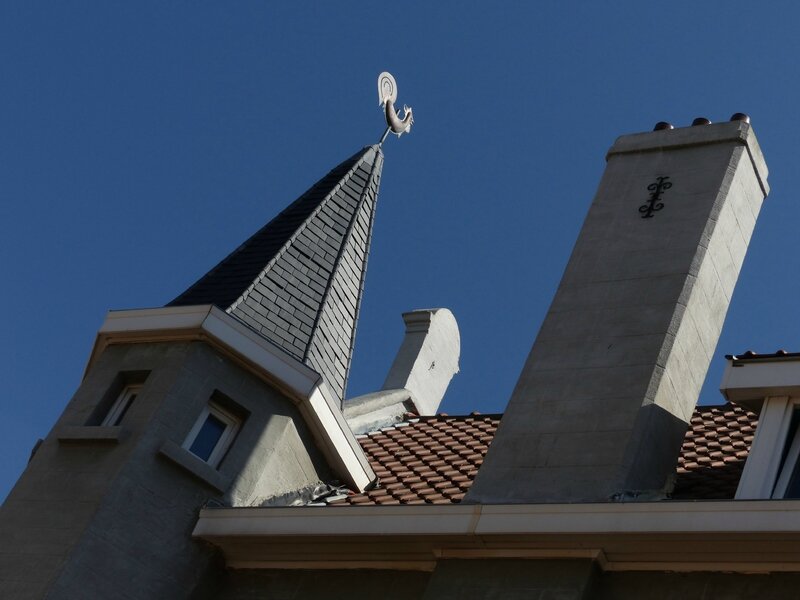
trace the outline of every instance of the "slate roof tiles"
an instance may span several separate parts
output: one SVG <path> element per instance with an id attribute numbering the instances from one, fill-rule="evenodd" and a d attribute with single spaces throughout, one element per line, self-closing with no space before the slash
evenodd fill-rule
<path id="1" fill-rule="evenodd" d="M 167 306 L 214 304 L 236 317 L 291 355 L 307 364 L 320 373 L 332 391 L 341 399 L 346 386 L 370 243 L 384 154 L 377 145 L 365 148 L 332 170 L 305 193 Z"/>

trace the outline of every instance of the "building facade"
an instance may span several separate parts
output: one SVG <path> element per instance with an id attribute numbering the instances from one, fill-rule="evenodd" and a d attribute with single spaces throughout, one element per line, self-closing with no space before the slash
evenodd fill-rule
<path id="1" fill-rule="evenodd" d="M 768 185 L 766 165 L 747 116 L 736 114 L 730 122 L 677 128 L 661 124 L 652 132 L 621 136 L 607 154 L 607 167 L 554 299 L 504 415 L 439 416 L 437 408 L 459 366 L 460 340 L 456 318 L 445 308 L 406 312 L 406 335 L 381 390 L 353 399 L 345 395 L 383 162 L 381 145 L 366 147 L 342 163 L 164 308 L 110 312 L 97 337 L 83 381 L 50 433 L 39 445 L 0 514 L 0 591 L 7 598 L 559 598 L 788 598 L 800 595 L 800 407 L 800 356 L 791 353 L 731 355 L 722 388 L 728 403 L 713 407 L 695 406 Z"/>

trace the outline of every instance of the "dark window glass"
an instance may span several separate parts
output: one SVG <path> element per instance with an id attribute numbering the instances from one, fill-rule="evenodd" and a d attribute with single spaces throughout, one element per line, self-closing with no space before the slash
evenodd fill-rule
<path id="1" fill-rule="evenodd" d="M 226 428 L 226 424 L 221 420 L 212 414 L 209 414 L 190 447 L 189 450 L 203 460 L 207 462 L 213 451 L 223 434 Z"/>
<path id="2" fill-rule="evenodd" d="M 798 460 L 793 467 L 793 471 L 784 495 L 785 498 L 800 498 L 800 460 Z"/>
<path id="3" fill-rule="evenodd" d="M 788 455 L 791 447 L 800 427 L 800 409 L 793 408 L 790 424 L 781 458 L 781 465 L 778 474 L 782 473 L 785 469 L 791 469 L 792 473 L 783 496 L 785 498 L 800 498 L 800 460 L 793 465 L 786 464 Z"/>

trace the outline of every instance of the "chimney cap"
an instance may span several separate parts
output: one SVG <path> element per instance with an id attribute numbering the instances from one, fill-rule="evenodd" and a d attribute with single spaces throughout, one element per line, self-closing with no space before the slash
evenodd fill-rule
<path id="1" fill-rule="evenodd" d="M 750 116 L 744 113 L 738 112 L 736 113 L 735 113 L 730 117 L 730 121 L 742 121 L 746 123 L 750 123 Z"/>
<path id="2" fill-rule="evenodd" d="M 674 129 L 674 127 L 671 123 L 664 121 L 660 121 L 655 124 L 653 131 L 666 130 L 670 130 Z"/>
<path id="3" fill-rule="evenodd" d="M 696 117 L 692 122 L 692 126 L 708 125 L 712 123 L 708 118 L 702 117 Z"/>

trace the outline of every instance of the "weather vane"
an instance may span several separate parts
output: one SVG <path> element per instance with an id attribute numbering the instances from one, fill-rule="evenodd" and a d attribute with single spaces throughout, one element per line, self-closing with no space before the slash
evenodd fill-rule
<path id="1" fill-rule="evenodd" d="M 387 124 L 387 128 L 380 141 L 380 145 L 383 143 L 390 132 L 395 133 L 398 137 L 405 133 L 409 133 L 413 122 L 413 113 L 412 108 L 404 105 L 402 119 L 398 114 L 394 105 L 397 99 L 397 85 L 393 76 L 388 72 L 382 72 L 378 78 L 378 85 L 379 105 L 383 107 Z"/>

